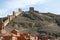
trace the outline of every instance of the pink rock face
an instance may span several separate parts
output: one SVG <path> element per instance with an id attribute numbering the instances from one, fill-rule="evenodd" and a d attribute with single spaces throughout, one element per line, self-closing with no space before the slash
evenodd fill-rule
<path id="1" fill-rule="evenodd" d="M 18 40 L 24 40 L 29 39 L 29 35 L 27 34 L 20 34 L 20 37 L 18 37 Z"/>
<path id="2" fill-rule="evenodd" d="M 17 37 L 12 37 L 12 40 L 17 40 Z"/>
<path id="3" fill-rule="evenodd" d="M 12 36 L 3 36 L 3 39 L 1 40 L 12 40 Z"/>
<path id="4" fill-rule="evenodd" d="M 12 30 L 11 33 L 12 33 L 16 35 L 17 35 L 18 31 L 17 33 L 17 30 Z"/>

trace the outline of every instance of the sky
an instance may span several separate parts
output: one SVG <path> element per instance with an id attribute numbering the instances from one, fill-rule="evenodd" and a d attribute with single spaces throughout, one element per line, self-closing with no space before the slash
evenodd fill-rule
<path id="1" fill-rule="evenodd" d="M 13 15 L 12 14 L 13 11 L 17 11 L 18 9 L 19 8 L 25 11 L 28 11 L 29 9 L 29 7 L 34 7 L 36 11 L 37 10 L 40 12 L 50 12 L 55 14 L 60 15 L 60 0 L 0 0 L 0 17 L 4 17 L 9 15 Z"/>

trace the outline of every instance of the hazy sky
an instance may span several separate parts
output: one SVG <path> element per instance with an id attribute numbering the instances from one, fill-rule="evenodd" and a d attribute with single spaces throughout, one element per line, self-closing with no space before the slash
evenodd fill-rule
<path id="1" fill-rule="evenodd" d="M 41 12 L 49 12 L 57 14 L 60 14 L 60 0 L 0 0 L 0 18 L 2 16 L 6 16 L 12 14 L 12 11 L 16 11 L 19 7 L 20 8 L 23 10 L 28 10 L 29 7 L 35 7 L 35 10 L 37 10 Z"/>

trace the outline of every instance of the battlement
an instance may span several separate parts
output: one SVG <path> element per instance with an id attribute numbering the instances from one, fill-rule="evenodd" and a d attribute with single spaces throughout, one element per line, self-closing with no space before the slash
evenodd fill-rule
<path id="1" fill-rule="evenodd" d="M 0 27 L 5 26 L 12 20 L 23 12 L 19 7 L 18 12 L 13 11 L 13 15 L 8 15 L 6 20 L 4 22 L 3 19 L 1 23 L 0 21 L 0 26 Z M 35 9 L 34 11 L 34 7 L 30 7 L 29 10 L 29 12 L 34 13 Z M 1 25 L 2 24 L 3 22 L 3 25 Z"/>
<path id="2" fill-rule="evenodd" d="M 30 7 L 29 10 L 32 14 L 34 11 L 34 7 Z"/>
<path id="3" fill-rule="evenodd" d="M 4 22 L 4 26 L 6 26 L 9 22 L 22 13 L 21 9 L 19 9 L 18 12 L 14 12 L 13 10 L 13 15 L 7 17 L 9 18 Z"/>
<path id="4" fill-rule="evenodd" d="M 6 26 L 7 26 L 10 21 L 11 21 L 16 17 L 22 13 L 23 12 L 19 7 L 18 12 L 13 11 L 13 15 L 8 15 L 6 19 L 3 21 L 3 19 L 1 23 L 0 21 L 0 27 L 1 29 Z M 34 7 L 30 7 L 29 10 L 31 13 L 34 13 Z"/>
<path id="5" fill-rule="evenodd" d="M 18 12 L 13 11 L 13 15 L 8 15 L 6 20 L 4 22 L 3 19 L 1 23 L 0 21 L 0 29 L 3 29 L 1 28 L 7 26 L 10 21 L 12 21 L 12 20 L 23 12 L 21 9 L 18 9 Z"/>

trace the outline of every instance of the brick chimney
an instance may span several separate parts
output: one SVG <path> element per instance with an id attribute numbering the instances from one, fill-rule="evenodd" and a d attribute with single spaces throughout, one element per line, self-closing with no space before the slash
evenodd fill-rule
<path id="1" fill-rule="evenodd" d="M 29 10 L 31 13 L 34 13 L 34 7 L 30 7 Z"/>

